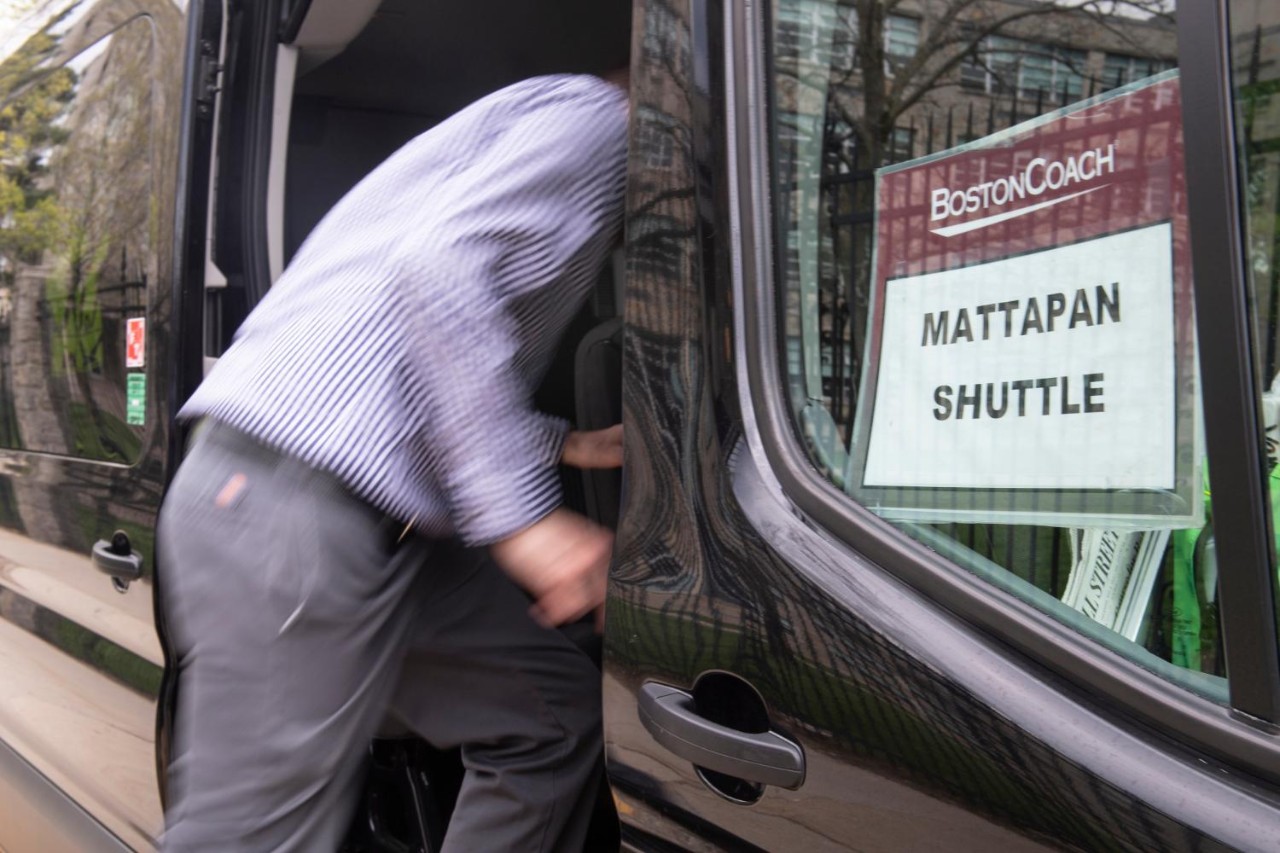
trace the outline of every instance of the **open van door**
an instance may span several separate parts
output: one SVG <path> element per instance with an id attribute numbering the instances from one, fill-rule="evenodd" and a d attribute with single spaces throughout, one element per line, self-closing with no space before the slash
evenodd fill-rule
<path id="1" fill-rule="evenodd" d="M 182 89 L 186 10 L 170 0 L 44 3 L 5 32 L 0 60 L 0 373 L 0 742 L 0 846 L 8 850 L 152 846 L 162 826 L 156 747 L 156 717 L 164 660 L 153 618 L 154 524 L 175 444 L 171 421 L 184 258 L 182 212 L 202 174 L 197 145 L 200 94 Z"/>
<path id="2" fill-rule="evenodd" d="M 1255 411 L 1231 394 L 1253 383 L 1235 215 L 1227 57 L 1236 56 L 1261 111 L 1267 40 L 1280 22 L 1258 4 L 1234 2 L 1260 20 L 1229 45 L 1220 3 L 1179 2 L 1118 15 L 1065 3 L 641 0 L 636 19 L 623 371 L 626 477 L 607 607 L 604 690 L 607 762 L 628 849 L 797 850 L 1271 849 L 1280 818 L 1274 552 Z M 1215 549 L 1190 547 L 1205 524 L 1204 458 L 1213 490 Z M 1085 305 L 1097 292 L 1126 294 L 1121 321 Z M 1121 478 L 1135 459 L 1152 459 L 1161 473 L 1136 487 Z M 1069 443 L 1069 431 L 1093 425 L 1088 453 Z M 1274 218 L 1261 218 L 1259 245 L 1272 243 Z M 1067 396 L 1104 386 L 1106 403 Z M 1154 317 L 1158 334 L 1131 336 Z M 1008 403 L 1031 386 L 1030 406 Z"/>

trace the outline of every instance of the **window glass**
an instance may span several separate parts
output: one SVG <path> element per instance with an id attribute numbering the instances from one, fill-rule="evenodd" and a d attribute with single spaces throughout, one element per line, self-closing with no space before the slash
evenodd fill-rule
<path id="1" fill-rule="evenodd" d="M 994 35 L 975 43 L 962 70 L 961 82 L 964 87 L 992 94 L 1014 93 L 1019 98 L 1061 103 L 1080 98 L 1085 86 L 1087 51 L 1023 39 Z"/>
<path id="2" fill-rule="evenodd" d="M 828 68 L 832 71 L 852 72 L 858 61 L 858 12 L 852 4 L 822 5 L 797 4 L 778 7 L 775 34 L 776 49 L 783 51 L 801 50 L 805 32 L 812 33 L 814 25 L 829 21 L 830 41 L 824 47 L 829 53 Z M 919 19 L 889 13 L 885 18 L 883 26 L 883 45 L 888 71 L 892 72 L 892 64 L 913 57 L 918 47 L 920 27 Z"/>
<path id="3" fill-rule="evenodd" d="M 146 306 L 149 281 L 153 279 L 152 130 L 152 32 L 148 19 L 138 19 L 88 47 L 64 44 L 68 32 L 57 20 L 0 60 L 0 447 L 126 463 L 138 459 L 146 416 Z"/>
<path id="4" fill-rule="evenodd" d="M 1280 399 L 1280 209 L 1280 5 L 1262 0 L 1234 0 L 1229 4 L 1237 139 L 1244 200 L 1246 235 L 1246 264 L 1256 324 L 1255 338 L 1256 362 L 1262 387 L 1263 415 L 1270 473 L 1268 496 L 1273 515 L 1280 507 Z M 1276 608 L 1280 612 L 1280 589 Z"/>
<path id="5" fill-rule="evenodd" d="M 773 0 L 774 20 L 797 22 L 785 40 L 772 43 L 773 151 L 783 365 L 795 428 L 815 467 L 845 494 L 957 563 L 1159 673 L 1218 700 L 1226 700 L 1215 563 L 1201 436 L 1179 86 L 1172 2 L 1130 3 L 1123 15 L 1074 4 L 941 3 L 917 23 L 910 56 L 881 88 L 831 67 L 844 6 L 834 0 Z M 886 38 L 887 33 L 858 32 L 858 40 Z M 1145 60 L 1117 65 L 1118 55 Z"/>
<path id="6" fill-rule="evenodd" d="M 914 55 L 918 47 L 920 24 L 918 19 L 895 15 L 888 15 L 885 24 L 885 44 L 886 54 L 892 59 L 909 59 Z"/>
<path id="7" fill-rule="evenodd" d="M 1142 57 L 1118 53 L 1106 53 L 1102 73 L 1102 80 L 1109 87 L 1116 88 L 1127 85 L 1145 77 L 1149 77 L 1173 67 L 1173 62 L 1155 57 Z"/>

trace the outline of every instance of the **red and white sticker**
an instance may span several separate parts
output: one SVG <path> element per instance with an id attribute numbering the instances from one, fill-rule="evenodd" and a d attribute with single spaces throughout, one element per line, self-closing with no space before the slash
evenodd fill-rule
<path id="1" fill-rule="evenodd" d="M 146 341 L 145 318 L 128 318 L 126 326 L 126 368 L 142 368 L 145 364 Z"/>

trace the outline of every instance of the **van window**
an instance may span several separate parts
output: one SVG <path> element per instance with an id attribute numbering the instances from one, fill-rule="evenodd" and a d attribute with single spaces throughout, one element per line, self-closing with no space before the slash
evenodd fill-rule
<path id="1" fill-rule="evenodd" d="M 1234 1 L 1229 6 L 1232 35 L 1232 56 L 1237 139 L 1242 180 L 1246 234 L 1245 262 L 1255 320 L 1254 348 L 1262 401 L 1268 469 L 1268 496 L 1273 518 L 1280 507 L 1280 361 L 1280 11 L 1272 4 Z M 1276 589 L 1277 608 L 1280 612 L 1280 588 Z"/>
<path id="2" fill-rule="evenodd" d="M 886 44 L 885 19 L 869 4 L 857 14 L 833 0 L 774 0 L 771 54 L 772 150 L 783 372 L 796 432 L 815 467 L 848 496 L 951 560 L 1168 678 L 1217 700 L 1226 701 L 1211 508 L 1201 430 L 1176 35 L 1169 4 L 1136 4 L 1124 15 L 1051 4 L 973 7 L 965 2 L 919 21 L 910 56 L 895 55 L 891 74 L 868 54 Z"/>
<path id="3" fill-rule="evenodd" d="M 152 30 L 146 18 L 133 21 L 66 60 L 65 29 L 56 22 L 30 38 L 0 64 L 0 447 L 123 463 L 137 460 L 146 423 L 146 318 L 149 281 L 154 280 L 152 178 Z"/>

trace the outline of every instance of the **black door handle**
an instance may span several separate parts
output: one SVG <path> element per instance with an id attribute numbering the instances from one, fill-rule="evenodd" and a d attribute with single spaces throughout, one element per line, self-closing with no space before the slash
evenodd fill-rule
<path id="1" fill-rule="evenodd" d="M 122 533 L 118 533 L 110 540 L 98 540 L 92 547 L 92 559 L 95 566 L 100 570 L 116 579 L 127 582 L 141 579 L 143 575 L 143 560 L 142 555 L 131 549 L 128 538 Z"/>
<path id="2" fill-rule="evenodd" d="M 729 728 L 705 719 L 697 713 L 693 695 L 676 688 L 650 682 L 641 688 L 639 695 L 639 716 L 644 726 L 659 743 L 672 752 L 698 766 L 748 781 L 796 790 L 803 784 L 805 776 L 805 758 L 801 746 L 774 732 L 748 733 Z"/>

